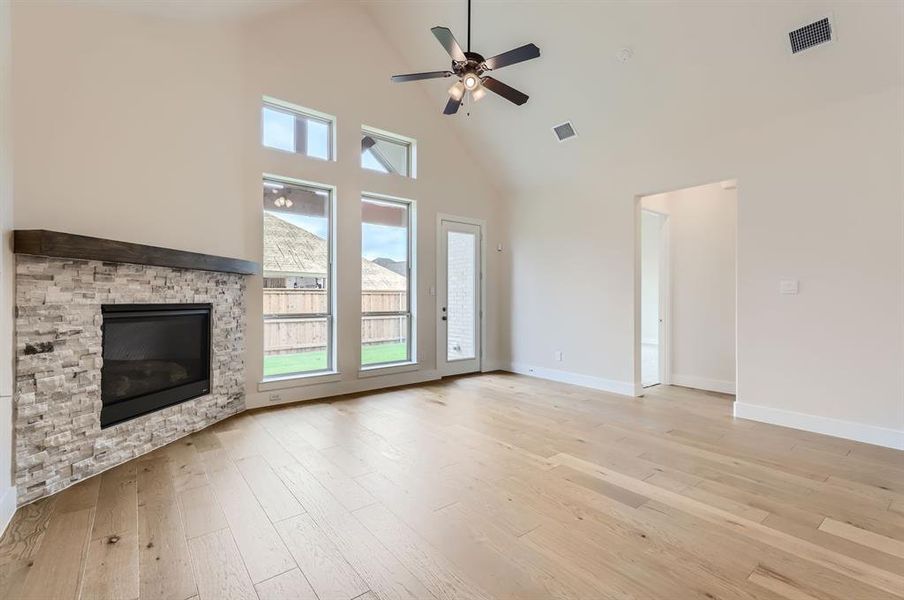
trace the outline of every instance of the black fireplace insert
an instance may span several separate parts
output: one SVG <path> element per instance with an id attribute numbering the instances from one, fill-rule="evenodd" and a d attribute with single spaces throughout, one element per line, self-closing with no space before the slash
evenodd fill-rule
<path id="1" fill-rule="evenodd" d="M 210 356 L 211 304 L 115 304 L 103 305 L 101 391 L 102 400 L 101 427 L 107 427 L 176 404 L 210 393 Z"/>

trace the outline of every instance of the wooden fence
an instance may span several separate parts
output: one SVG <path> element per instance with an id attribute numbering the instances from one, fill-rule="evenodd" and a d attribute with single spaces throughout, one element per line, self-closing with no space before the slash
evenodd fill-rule
<path id="1" fill-rule="evenodd" d="M 291 315 L 327 312 L 327 295 L 325 290 L 306 290 L 264 289 L 263 307 L 266 317 L 264 325 L 264 347 L 266 355 L 278 355 L 326 348 L 329 331 L 327 320 L 323 318 L 315 319 L 279 315 Z M 404 340 L 408 333 L 407 317 L 391 316 L 376 316 L 362 318 L 362 344 L 384 343 Z M 362 295 L 362 312 L 380 312 L 401 310 L 405 302 L 405 292 L 393 291 L 364 291 Z"/>

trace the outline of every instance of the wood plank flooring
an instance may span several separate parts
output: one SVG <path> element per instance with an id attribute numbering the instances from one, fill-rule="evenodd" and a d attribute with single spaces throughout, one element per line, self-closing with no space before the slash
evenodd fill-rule
<path id="1" fill-rule="evenodd" d="M 731 397 L 675 387 L 656 387 L 638 400 L 502 372 L 325 401 L 246 412 L 19 510 L 0 543 L 0 598 L 265 600 L 526 599 L 875 600 L 904 598 L 904 452 L 731 418 Z"/>

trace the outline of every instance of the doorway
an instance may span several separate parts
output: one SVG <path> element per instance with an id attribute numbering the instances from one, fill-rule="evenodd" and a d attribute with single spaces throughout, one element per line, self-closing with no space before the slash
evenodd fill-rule
<path id="1" fill-rule="evenodd" d="M 482 352 L 482 312 L 483 282 L 482 221 L 446 216 L 440 216 L 438 224 L 437 279 L 437 367 L 441 376 L 455 375 L 480 371 Z"/>
<path id="2" fill-rule="evenodd" d="M 669 382 L 667 363 L 669 354 L 668 343 L 667 311 L 670 304 L 669 291 L 668 215 L 643 208 L 641 212 L 641 379 L 642 388 Z"/>
<path id="3" fill-rule="evenodd" d="M 736 180 L 725 180 L 712 183 L 636 197 L 635 309 L 634 388 L 636 395 L 644 395 L 644 390 L 656 385 L 675 385 L 732 395 L 736 394 L 737 230 L 738 188 Z"/>

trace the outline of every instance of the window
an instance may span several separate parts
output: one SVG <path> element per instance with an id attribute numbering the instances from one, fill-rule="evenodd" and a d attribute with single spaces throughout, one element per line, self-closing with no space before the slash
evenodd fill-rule
<path id="1" fill-rule="evenodd" d="M 411 218 L 412 206 L 409 202 L 367 196 L 362 198 L 362 334 L 361 367 L 381 366 L 412 361 L 412 307 L 411 262 L 412 253 Z"/>
<path id="2" fill-rule="evenodd" d="M 262 142 L 265 147 L 302 154 L 312 157 L 328 160 L 333 159 L 333 119 L 327 116 L 303 109 L 272 99 L 265 99 L 262 111 Z"/>
<path id="3" fill-rule="evenodd" d="M 410 177 L 414 176 L 413 140 L 371 129 L 366 128 L 362 130 L 361 147 L 361 166 L 366 169 Z"/>
<path id="4" fill-rule="evenodd" d="M 290 182 L 276 178 L 266 177 L 263 182 L 263 223 L 264 255 L 263 278 L 264 346 L 264 379 L 332 371 L 334 363 L 334 295 L 332 267 L 332 193 L 330 189 Z"/>

